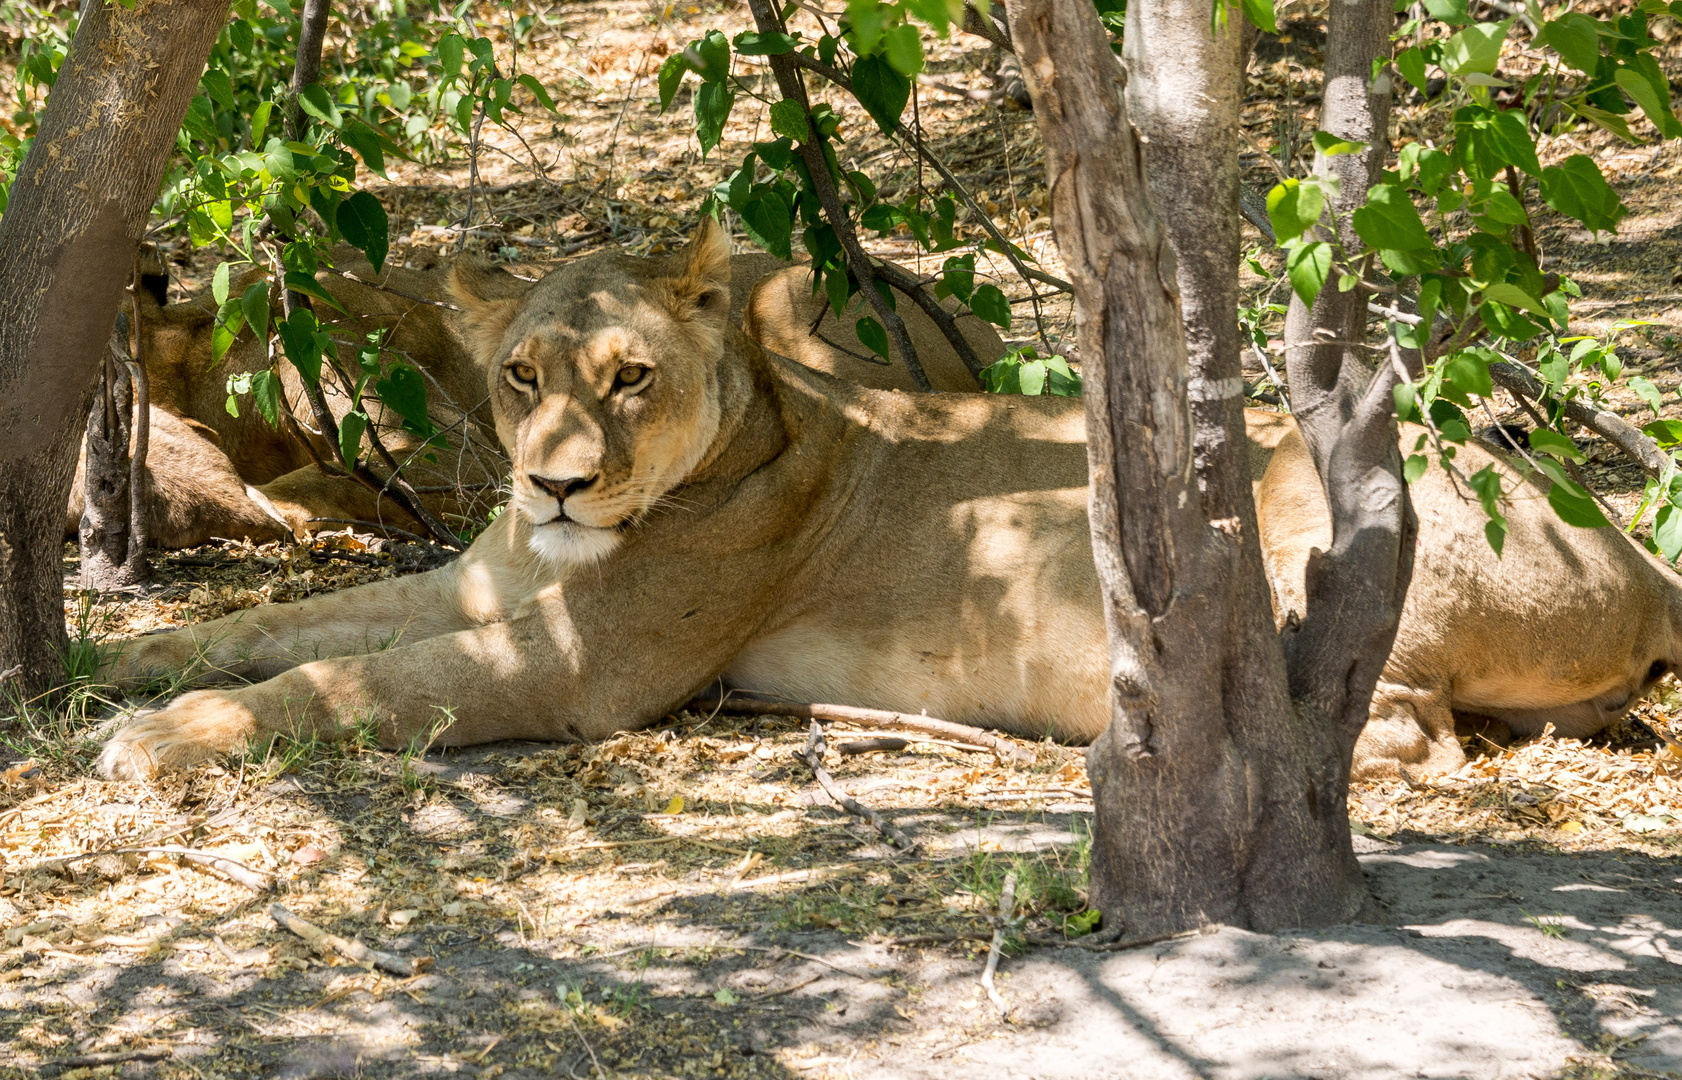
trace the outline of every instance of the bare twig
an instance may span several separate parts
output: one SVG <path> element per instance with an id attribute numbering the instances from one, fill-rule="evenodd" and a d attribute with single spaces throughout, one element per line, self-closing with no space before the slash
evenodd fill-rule
<path id="1" fill-rule="evenodd" d="M 21 674 L 23 670 L 23 664 L 17 664 L 10 668 L 0 672 L 0 686 Z"/>
<path id="2" fill-rule="evenodd" d="M 987 961 L 980 981 L 988 996 L 1000 1013 L 1001 1019 L 1008 1019 L 1009 1007 L 998 992 L 994 983 L 994 976 L 1001 957 L 1003 944 L 1013 924 L 1017 875 L 1013 870 L 1004 879 L 999 906 L 998 919 L 992 938 Z"/>
<path id="3" fill-rule="evenodd" d="M 1562 409 L 1567 417 L 1602 436 L 1633 460 L 1649 475 L 1661 476 L 1668 464 L 1668 458 L 1653 440 L 1638 429 L 1613 413 L 1598 409 L 1578 399 L 1562 401 Z M 1547 394 L 1542 383 L 1516 364 L 1502 361 L 1489 365 L 1493 382 L 1517 396 L 1540 402 Z"/>
<path id="4" fill-rule="evenodd" d="M 272 877 L 236 860 L 196 849 L 173 845 L 135 846 L 106 849 L 48 860 L 34 868 L 60 873 L 74 863 L 104 855 L 159 853 L 174 855 L 187 862 L 212 868 L 240 884 L 257 892 L 267 891 L 272 885 Z"/>
<path id="5" fill-rule="evenodd" d="M 1029 935 L 1025 938 L 1029 944 L 1039 947 L 1062 948 L 1075 948 L 1097 952 L 1108 952 L 1123 951 L 1216 932 L 1220 928 L 1212 923 L 1192 930 L 1166 933 L 1139 938 L 1110 941 L 1095 940 L 1089 937 L 1070 939 L 1053 938 L 1042 935 Z"/>
<path id="6" fill-rule="evenodd" d="M 873 729 L 900 729 L 972 744 L 977 748 L 990 750 L 1002 760 L 1016 764 L 1031 764 L 1035 759 L 1033 752 L 984 730 L 923 715 L 827 704 L 788 702 L 728 696 L 723 701 L 724 710 L 746 715 L 773 715 L 825 722 L 842 721 Z M 684 707 L 699 712 L 720 707 L 720 698 L 698 697 Z"/>
<path id="7" fill-rule="evenodd" d="M 573 1011 L 569 1004 L 563 1000 L 562 1006 L 573 1031 L 583 1045 L 588 1053 L 597 1076 L 599 1080 L 606 1080 L 606 1075 L 591 1045 L 577 1024 L 573 1015 Z"/>
<path id="8" fill-rule="evenodd" d="M 279 925 L 300 937 L 313 948 L 324 954 L 334 952 L 358 963 L 405 977 L 423 972 L 431 966 L 431 959 L 424 957 L 412 959 L 370 948 L 355 939 L 347 939 L 331 934 L 296 916 L 277 903 L 270 906 L 269 914 Z"/>
<path id="9" fill-rule="evenodd" d="M 317 522 L 343 524 L 366 529 L 371 532 L 382 531 L 422 544 L 433 545 L 433 540 L 394 526 L 355 519 L 346 519 L 334 517 L 310 517 L 305 520 L 311 523 Z"/>
<path id="10" fill-rule="evenodd" d="M 173 1055 L 173 1049 L 167 1045 L 133 1050 L 85 1054 L 53 1059 L 42 1064 L 47 1067 L 67 1068 L 72 1067 L 93 1067 L 118 1064 L 134 1061 L 154 1061 L 168 1059 Z"/>
<path id="11" fill-rule="evenodd" d="M 803 755 L 803 759 L 827 794 L 847 812 L 863 819 L 901 850 L 909 851 L 916 843 L 896 826 L 871 809 L 859 803 L 846 794 L 822 765 L 825 742 L 821 725 L 815 718 L 810 723 L 809 739 Z"/>
<path id="12" fill-rule="evenodd" d="M 895 737 L 881 737 L 842 743 L 837 746 L 838 752 L 845 756 L 853 756 L 876 752 L 893 752 L 905 750 L 909 745 L 908 739 Z"/>

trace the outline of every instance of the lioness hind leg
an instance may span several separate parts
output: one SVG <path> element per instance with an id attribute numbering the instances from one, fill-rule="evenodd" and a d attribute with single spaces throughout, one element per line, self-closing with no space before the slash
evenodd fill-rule
<path id="1" fill-rule="evenodd" d="M 1449 773 L 1465 763 L 1464 753 L 1455 735 L 1455 723 L 1447 694 L 1437 689 L 1411 687 L 1381 680 L 1374 693 L 1367 723 L 1355 746 L 1351 780 L 1398 778 L 1405 774 Z"/>

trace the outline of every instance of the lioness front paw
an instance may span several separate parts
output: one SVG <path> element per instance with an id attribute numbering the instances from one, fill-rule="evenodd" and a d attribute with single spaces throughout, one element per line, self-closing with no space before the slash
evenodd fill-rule
<path id="1" fill-rule="evenodd" d="M 116 732 L 99 756 L 98 769 L 105 777 L 115 780 L 147 779 L 162 769 L 188 766 L 208 760 L 243 746 L 256 729 L 253 714 L 230 695 L 219 691 L 200 691 L 184 695 L 162 710 L 137 718 Z"/>

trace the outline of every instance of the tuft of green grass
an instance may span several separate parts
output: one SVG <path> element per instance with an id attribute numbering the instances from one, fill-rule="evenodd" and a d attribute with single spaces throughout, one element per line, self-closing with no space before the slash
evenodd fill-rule
<path id="1" fill-rule="evenodd" d="M 1004 852 L 974 851 L 967 857 L 959 875 L 961 886 L 982 899 L 988 913 L 997 912 L 1006 875 L 1016 874 L 1015 911 L 1018 917 L 1042 916 L 1055 921 L 1068 938 L 1091 933 L 1098 925 L 1097 913 L 1087 907 L 1091 852 L 1091 830 L 1078 820 L 1071 826 L 1071 844 L 1028 852 Z"/>
<path id="2" fill-rule="evenodd" d="M 1526 921 L 1530 923 L 1545 936 L 1554 939 L 1563 939 L 1568 937 L 1568 930 L 1563 921 L 1563 914 L 1557 913 L 1551 917 L 1538 916 L 1532 915 L 1521 908 L 1521 913 Z"/>

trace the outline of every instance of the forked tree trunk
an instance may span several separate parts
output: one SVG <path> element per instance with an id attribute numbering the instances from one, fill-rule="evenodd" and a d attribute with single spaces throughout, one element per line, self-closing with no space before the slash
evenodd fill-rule
<path id="1" fill-rule="evenodd" d="M 39 133 L 13 185 L 0 228 L 0 279 L 8 284 L 0 305 L 0 671 L 21 664 L 24 687 L 40 690 L 57 681 L 66 636 L 63 618 L 61 552 L 63 517 L 92 392 L 148 213 L 211 45 L 227 16 L 228 0 L 137 0 L 133 8 L 103 2 L 84 5 L 82 20 L 48 103 Z"/>
<path id="2" fill-rule="evenodd" d="M 1263 928 L 1329 923 L 1353 917 L 1366 899 L 1351 847 L 1344 803 L 1349 754 L 1326 737 L 1327 718 L 1293 704 L 1280 640 L 1272 633 L 1237 414 L 1235 298 L 1236 220 L 1207 235 L 1211 217 L 1236 216 L 1237 25 L 1211 37 L 1212 3 L 1136 0 L 1129 5 L 1128 48 L 1173 58 L 1175 67 L 1145 71 L 1175 86 L 1134 88 L 1151 141 L 1150 164 L 1187 196 L 1166 201 L 1169 229 L 1154 213 L 1146 176 L 1147 163 L 1122 96 L 1123 80 L 1092 6 L 1079 0 L 1009 0 L 1010 26 L 1045 142 L 1054 229 L 1076 293 L 1092 473 L 1091 522 L 1110 638 L 1113 722 L 1087 755 L 1097 806 L 1091 892 L 1111 934 L 1145 935 L 1217 921 Z M 1181 309 L 1182 287 L 1194 327 L 1190 360 Z M 1170 229 L 1188 260 L 1177 272 Z"/>
<path id="3" fill-rule="evenodd" d="M 1342 751 L 1344 788 L 1352 749 L 1367 719 L 1371 696 L 1391 649 L 1412 570 L 1416 522 L 1402 474 L 1392 395 L 1399 373 L 1382 352 L 1348 347 L 1366 340 L 1366 294 L 1359 288 L 1340 293 L 1336 268 L 1311 307 L 1292 295 L 1285 326 L 1286 364 L 1293 411 L 1321 478 L 1333 522 L 1333 546 L 1307 566 L 1306 617 L 1284 635 L 1293 696 L 1332 725 L 1328 731 Z M 1388 55 L 1394 8 L 1387 0 L 1346 0 L 1330 5 L 1321 130 L 1368 145 L 1364 153 L 1316 158 L 1316 170 L 1340 178 L 1340 193 L 1327 199 L 1327 212 L 1348 252 L 1362 250 L 1348 218 L 1380 177 L 1389 147 L 1388 124 L 1392 79 L 1386 68 L 1373 79 L 1374 58 Z M 1365 266 L 1347 268 L 1365 276 Z"/>

